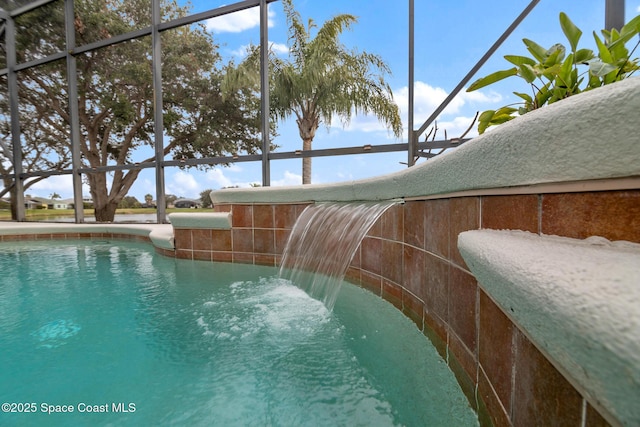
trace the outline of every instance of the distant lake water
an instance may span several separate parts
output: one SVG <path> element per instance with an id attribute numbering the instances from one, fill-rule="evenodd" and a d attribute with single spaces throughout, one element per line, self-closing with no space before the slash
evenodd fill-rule
<path id="1" fill-rule="evenodd" d="M 113 223 L 157 223 L 157 214 L 116 214 Z M 57 217 L 53 216 L 37 221 L 40 222 L 60 222 L 71 223 L 75 222 L 75 217 L 71 216 L 63 216 Z M 84 223 L 92 223 L 96 222 L 94 215 L 88 215 L 84 217 Z"/>

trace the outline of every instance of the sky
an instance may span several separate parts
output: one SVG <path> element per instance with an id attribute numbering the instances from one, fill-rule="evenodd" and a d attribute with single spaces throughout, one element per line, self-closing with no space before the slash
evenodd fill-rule
<path id="1" fill-rule="evenodd" d="M 490 2 L 475 0 L 415 0 L 415 130 L 423 123 L 516 18 L 527 6 L 531 0 L 513 0 L 506 2 Z M 329 126 L 321 125 L 313 142 L 313 148 L 317 149 L 407 142 L 408 83 L 408 1 L 368 0 L 293 0 L 294 5 L 305 23 L 311 17 L 318 26 L 338 14 L 347 13 L 357 16 L 357 24 L 340 37 L 346 47 L 379 55 L 391 68 L 392 74 L 387 79 L 400 110 L 405 132 L 398 140 L 373 116 L 354 116 L 347 126 L 336 120 Z M 594 48 L 593 32 L 604 28 L 605 0 L 542 0 L 470 81 L 498 70 L 510 68 L 503 55 L 529 55 L 521 39 L 528 38 L 545 47 L 558 43 L 568 44 L 560 28 L 559 15 L 563 11 L 584 32 L 579 46 Z M 232 186 L 246 187 L 262 181 L 261 162 L 245 162 L 207 170 L 165 168 L 165 192 L 179 197 L 198 198 L 202 191 Z M 445 129 L 449 138 L 460 136 L 470 125 L 476 112 L 500 107 L 518 101 L 512 91 L 527 92 L 529 87 L 519 78 L 513 77 L 499 84 L 469 93 L 462 91 L 437 120 L 439 139 L 443 139 Z M 317 184 L 356 180 L 398 171 L 406 168 L 407 152 L 313 158 L 312 183 Z M 259 43 L 259 10 L 255 8 L 239 13 L 216 18 L 205 23 L 219 45 L 223 60 L 241 62 L 247 45 Z M 287 57 L 288 28 L 281 2 L 277 1 L 269 5 L 269 43 L 283 58 Z M 302 184 L 301 159 L 270 161 L 272 186 Z M 73 198 L 70 176 L 56 176 L 47 179 L 29 189 L 28 194 L 47 197 L 55 192 L 63 198 Z M 295 151 L 302 146 L 294 119 L 277 123 L 278 136 L 272 142 L 279 146 L 278 151 Z M 128 194 L 143 202 L 145 194 L 155 195 L 155 175 L 153 170 L 144 170 Z M 193 13 L 232 3 L 218 0 L 192 0 Z M 640 13 L 640 0 L 626 0 L 626 21 Z M 149 153 L 140 153 L 140 160 L 147 157 Z M 475 130 L 467 136 L 476 135 Z"/>

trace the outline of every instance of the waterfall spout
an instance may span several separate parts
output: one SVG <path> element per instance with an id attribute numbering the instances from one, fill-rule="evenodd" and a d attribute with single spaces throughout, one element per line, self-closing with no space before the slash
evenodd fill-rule
<path id="1" fill-rule="evenodd" d="M 369 229 L 388 208 L 398 202 L 392 201 L 382 202 L 322 203 L 308 206 L 300 216 L 294 226 L 284 251 L 280 269 L 280 277 L 287 278 L 307 292 L 311 296 L 323 302 L 330 311 L 335 303 L 342 281 L 359 245 Z"/>

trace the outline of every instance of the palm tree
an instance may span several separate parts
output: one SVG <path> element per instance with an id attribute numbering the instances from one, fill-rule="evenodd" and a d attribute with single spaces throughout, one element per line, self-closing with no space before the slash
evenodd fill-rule
<path id="1" fill-rule="evenodd" d="M 352 27 L 358 21 L 354 15 L 340 14 L 325 22 L 312 37 L 312 31 L 317 27 L 311 18 L 305 27 L 299 14 L 294 8 L 291 0 L 282 0 L 289 30 L 289 57 L 286 61 L 270 55 L 270 113 L 278 120 L 285 120 L 295 115 L 304 150 L 311 150 L 314 137 L 321 123 L 330 126 L 334 116 L 338 116 L 344 125 L 348 125 L 353 113 L 375 114 L 398 138 L 402 133 L 402 125 L 398 107 L 393 100 L 392 92 L 384 77 L 391 72 L 386 63 L 377 55 L 348 49 L 341 43 L 339 38 L 343 31 Z M 250 82 L 257 83 L 257 72 L 259 64 L 259 52 L 257 47 L 253 47 L 248 56 L 238 68 L 236 74 L 229 70 L 226 81 L 227 89 L 236 89 Z M 311 183 L 311 158 L 306 156 L 303 160 L 303 184 Z"/>

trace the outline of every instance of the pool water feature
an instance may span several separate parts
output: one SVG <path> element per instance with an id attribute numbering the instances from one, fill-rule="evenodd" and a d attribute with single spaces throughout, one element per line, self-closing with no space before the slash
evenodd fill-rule
<path id="1" fill-rule="evenodd" d="M 311 296 L 321 301 L 331 310 L 334 305 L 346 272 L 362 239 L 380 216 L 390 207 L 394 205 L 396 201 L 378 201 L 380 202 L 320 203 L 308 205 L 295 223 L 283 252 L 279 276 L 287 278 L 300 286 Z"/>
<path id="2" fill-rule="evenodd" d="M 146 244 L 75 241 L 4 243 L 0 249 L 0 403 L 35 404 L 35 413 L 0 412 L 1 425 L 314 425 L 359 425 L 456 426 L 478 425 L 477 418 L 444 361 L 415 326 L 389 303 L 353 285 L 342 286 L 332 312 L 288 280 L 277 277 L 277 269 L 258 266 L 178 260 L 159 256 Z M 75 412 L 48 414 L 42 410 L 64 408 Z"/>

